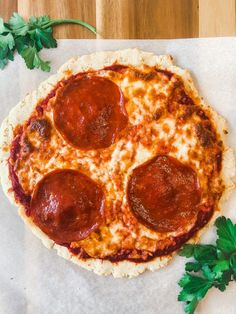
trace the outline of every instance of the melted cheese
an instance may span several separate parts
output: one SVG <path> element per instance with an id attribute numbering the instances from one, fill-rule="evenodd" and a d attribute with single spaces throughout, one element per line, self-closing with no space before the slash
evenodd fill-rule
<path id="1" fill-rule="evenodd" d="M 91 256 L 101 258 L 115 254 L 122 249 L 141 250 L 147 255 L 170 242 L 170 237 L 186 232 L 192 227 L 191 225 L 177 233 L 160 233 L 150 230 L 138 222 L 129 209 L 126 197 L 126 185 L 132 170 L 159 153 L 167 152 L 172 156 L 190 165 L 197 173 L 203 193 L 202 202 L 207 202 L 212 189 L 220 195 L 222 191 L 219 175 L 216 171 L 215 156 L 220 144 L 216 141 L 210 148 L 202 146 L 194 129 L 194 125 L 202 121 L 200 116 L 194 113 L 180 123 L 177 116 L 183 113 L 169 114 L 166 110 L 169 97 L 174 85 L 180 79 L 175 75 L 169 80 L 165 74 L 159 73 L 150 80 L 146 80 L 136 75 L 134 69 L 129 68 L 122 73 L 117 73 L 110 71 L 102 71 L 98 74 L 111 79 L 121 88 L 126 100 L 126 107 L 129 117 L 128 127 L 122 131 L 116 143 L 106 149 L 101 150 L 81 151 L 68 145 L 53 126 L 53 98 L 49 101 L 43 116 L 51 122 L 52 130 L 50 139 L 46 140 L 41 138 L 36 132 L 32 133 L 27 126 L 25 130 L 25 134 L 34 147 L 33 151 L 19 160 L 17 168 L 17 174 L 23 188 L 27 194 L 32 194 L 36 184 L 45 174 L 58 168 L 67 168 L 76 169 L 84 173 L 102 185 L 106 198 L 106 207 L 105 211 L 106 225 L 100 227 L 98 231 L 92 233 L 84 240 L 72 243 L 72 247 L 80 247 Z M 147 73 L 153 71 L 153 68 L 145 67 L 138 70 Z M 155 118 L 155 114 L 159 109 L 161 117 Z M 196 106 L 200 106 L 198 99 L 194 99 Z M 213 124 L 212 126 L 213 131 L 218 138 Z M 205 112 L 209 117 L 211 113 Z"/>

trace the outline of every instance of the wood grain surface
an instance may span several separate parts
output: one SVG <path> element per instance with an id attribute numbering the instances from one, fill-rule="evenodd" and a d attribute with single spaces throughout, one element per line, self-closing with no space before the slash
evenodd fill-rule
<path id="1" fill-rule="evenodd" d="M 135 38 L 139 39 L 170 38 L 205 37 L 212 36 L 236 36 L 236 0 L 0 0 L 0 16 L 7 20 L 14 10 L 20 13 L 23 17 L 27 18 L 32 15 L 49 15 L 53 18 L 79 18 L 97 27 L 98 38 Z M 95 38 L 95 35 L 82 27 L 74 25 L 63 25 L 55 28 L 55 34 L 57 38 Z"/>

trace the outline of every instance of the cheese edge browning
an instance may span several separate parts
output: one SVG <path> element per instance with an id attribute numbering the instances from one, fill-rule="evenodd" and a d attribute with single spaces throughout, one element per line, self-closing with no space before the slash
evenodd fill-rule
<path id="1" fill-rule="evenodd" d="M 8 170 L 9 146 L 13 139 L 13 131 L 16 126 L 25 122 L 28 118 L 33 110 L 35 105 L 39 100 L 47 95 L 56 86 L 59 81 L 79 72 L 85 72 L 89 70 L 97 70 L 115 63 L 121 63 L 125 65 L 138 66 L 145 64 L 151 66 L 157 66 L 175 73 L 181 77 L 186 87 L 192 91 L 194 95 L 198 96 L 198 92 L 195 88 L 189 72 L 181 69 L 172 64 L 172 58 L 169 56 L 156 56 L 151 53 L 143 52 L 137 49 L 128 49 L 120 51 L 112 52 L 100 52 L 70 60 L 58 70 L 58 74 L 52 76 L 40 85 L 38 90 L 27 95 L 25 99 L 12 109 L 9 115 L 3 122 L 0 132 L 0 143 L 1 147 L 0 154 L 0 164 L 1 182 L 5 193 L 14 205 L 16 203 L 13 192 L 11 189 L 11 182 L 8 176 Z M 60 255 L 78 264 L 83 267 L 93 271 L 98 274 L 103 275 L 113 274 L 114 277 L 120 277 L 125 276 L 132 277 L 137 275 L 148 269 L 153 271 L 165 265 L 170 260 L 173 253 L 167 256 L 154 258 L 151 262 L 137 263 L 126 261 L 120 261 L 115 263 L 105 260 L 96 259 L 82 260 L 70 253 L 66 247 L 59 246 L 51 240 L 37 227 L 32 222 L 30 217 L 25 216 L 24 207 L 20 206 L 19 213 L 23 219 L 30 227 L 35 235 L 42 240 L 43 244 L 49 248 L 55 248 Z M 217 131 L 219 132 L 225 148 L 223 153 L 222 168 L 221 174 L 226 188 L 219 202 L 219 210 L 222 203 L 229 195 L 234 186 L 232 179 L 235 174 L 235 162 L 232 149 L 227 146 L 226 139 L 224 132 L 227 128 L 225 119 L 218 114 L 209 106 L 205 104 L 202 99 L 201 105 L 211 112 Z M 195 240 L 204 232 L 205 227 L 199 231 Z M 212 222 L 219 212 L 215 212 L 211 222 Z"/>

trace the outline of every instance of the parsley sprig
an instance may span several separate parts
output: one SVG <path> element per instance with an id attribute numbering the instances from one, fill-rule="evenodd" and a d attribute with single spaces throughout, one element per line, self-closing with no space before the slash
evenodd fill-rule
<path id="1" fill-rule="evenodd" d="M 231 220 L 224 217 L 219 217 L 215 223 L 217 230 L 217 236 L 216 245 L 198 245 L 186 244 L 180 252 L 180 255 L 189 258 L 194 257 L 195 261 L 187 262 L 185 266 L 185 273 L 179 282 L 179 285 L 182 289 L 177 300 L 186 302 L 185 309 L 185 313 L 193 314 L 199 301 L 204 298 L 206 294 L 211 287 L 217 288 L 221 291 L 225 290 L 230 281 L 236 281 L 236 225 Z M 192 272 L 198 273 L 194 276 Z"/>
<path id="2" fill-rule="evenodd" d="M 22 56 L 25 61 L 26 65 L 29 69 L 38 68 L 44 71 L 50 71 L 49 61 L 42 60 L 39 55 L 39 51 L 45 48 L 53 48 L 57 47 L 57 43 L 54 37 L 52 28 L 57 25 L 67 23 L 79 24 L 96 34 L 96 29 L 89 24 L 78 19 L 52 19 L 48 16 L 30 17 L 28 21 L 26 21 L 17 13 L 14 12 L 8 23 L 4 23 L 3 19 L 0 17 L 0 69 L 3 69 L 7 64 L 9 60 L 14 61 L 14 52 L 17 51 Z"/>

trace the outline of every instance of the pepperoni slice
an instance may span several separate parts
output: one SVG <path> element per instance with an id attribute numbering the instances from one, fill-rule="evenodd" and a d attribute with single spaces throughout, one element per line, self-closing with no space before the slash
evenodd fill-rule
<path id="1" fill-rule="evenodd" d="M 153 230 L 160 232 L 169 232 L 178 231 L 195 222 L 197 218 L 198 209 L 198 205 L 201 199 L 201 192 L 196 173 L 192 168 L 182 163 L 176 159 L 165 155 L 159 155 L 134 169 L 127 186 L 127 197 L 129 206 L 136 218 L 144 225 Z"/>
<path id="2" fill-rule="evenodd" d="M 101 187 L 87 176 L 75 170 L 65 169 L 67 170 L 56 170 L 46 175 L 37 185 L 34 191 L 30 207 L 30 214 L 36 225 L 52 239 L 58 243 L 68 243 L 80 240 L 86 237 L 99 226 L 102 222 L 105 198 Z"/>
<path id="3" fill-rule="evenodd" d="M 95 76 L 84 76 L 69 83 L 59 91 L 55 102 L 54 113 L 54 122 L 57 129 L 61 134 L 65 140 L 73 146 L 84 150 L 104 148 L 108 147 L 115 142 L 118 134 L 126 125 L 128 121 L 127 113 L 124 104 L 124 98 L 122 93 L 118 86 L 113 82 L 106 78 Z"/>

